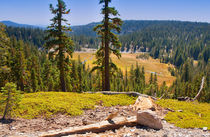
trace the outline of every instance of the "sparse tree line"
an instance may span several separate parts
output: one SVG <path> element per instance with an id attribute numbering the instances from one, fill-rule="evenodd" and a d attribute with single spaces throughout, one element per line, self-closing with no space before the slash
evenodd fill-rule
<path id="1" fill-rule="evenodd" d="M 56 8 L 50 5 L 50 9 L 54 17 L 51 25 L 47 28 L 47 33 L 39 29 L 28 29 L 14 28 L 10 27 L 6 29 L 4 25 L 0 24 L 0 87 L 4 87 L 8 82 L 12 82 L 17 85 L 17 89 L 28 93 L 40 91 L 62 91 L 75 92 L 108 90 L 117 91 L 134 91 L 147 94 L 154 96 L 168 98 L 176 98 L 180 96 L 186 96 L 193 97 L 198 91 L 200 86 L 201 78 L 205 75 L 205 81 L 204 89 L 199 100 L 209 102 L 210 98 L 210 84 L 209 80 L 210 70 L 209 62 L 210 50 L 210 38 L 209 29 L 204 29 L 210 25 L 199 26 L 199 28 L 195 28 L 196 25 L 186 27 L 174 24 L 171 24 L 162 29 L 162 24 L 156 24 L 149 28 L 143 29 L 140 31 L 124 35 L 118 37 L 114 31 L 120 33 L 122 22 L 118 17 L 118 13 L 116 9 L 109 6 L 110 0 L 100 0 L 100 4 L 103 4 L 102 12 L 104 18 L 101 24 L 97 24 L 94 29 L 100 38 L 70 35 L 66 32 L 72 31 L 67 22 L 63 17 L 64 14 L 69 14 L 70 10 L 66 9 L 66 5 L 62 0 L 58 0 L 58 4 Z M 161 62 L 174 64 L 176 69 L 170 68 L 170 73 L 178 78 L 171 87 L 167 87 L 165 82 L 159 87 L 158 87 L 156 74 L 151 74 L 149 83 L 145 83 L 145 73 L 144 68 L 137 64 L 124 72 L 115 65 L 110 58 L 110 54 L 115 54 L 118 58 L 122 57 L 120 51 L 129 50 L 131 47 L 134 52 L 140 49 L 142 51 L 148 51 L 153 58 L 160 58 Z M 96 54 L 95 67 L 91 68 L 81 61 L 79 57 L 76 61 L 71 59 L 74 49 L 78 49 L 84 44 L 92 45 L 92 47 L 100 46 Z M 43 43 L 43 37 L 45 37 L 45 41 Z M 185 28 L 184 32 L 181 28 Z M 193 62 L 197 59 L 197 63 Z"/>

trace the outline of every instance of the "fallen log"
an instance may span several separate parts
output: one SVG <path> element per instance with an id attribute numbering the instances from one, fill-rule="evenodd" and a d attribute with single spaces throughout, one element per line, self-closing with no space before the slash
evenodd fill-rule
<path id="1" fill-rule="evenodd" d="M 119 92 L 105 91 L 102 91 L 98 92 L 82 92 L 85 93 L 93 94 L 97 93 L 101 93 L 105 95 L 114 95 L 123 94 L 136 97 L 141 96 L 143 97 L 147 97 L 148 99 L 149 96 L 144 94 L 141 94 L 137 92 Z M 155 100 L 157 100 L 157 98 L 150 96 L 150 97 Z"/>
<path id="2" fill-rule="evenodd" d="M 73 127 L 69 128 L 59 131 L 50 131 L 47 133 L 43 133 L 39 136 L 42 137 L 58 137 L 70 135 L 79 134 L 84 134 L 89 132 L 96 133 L 105 132 L 107 130 L 111 130 L 118 129 L 124 126 L 133 126 L 137 125 L 137 121 L 136 116 L 134 116 L 129 118 L 123 117 L 117 117 L 111 120 L 102 121 L 98 123 L 84 126 L 77 127 Z"/>

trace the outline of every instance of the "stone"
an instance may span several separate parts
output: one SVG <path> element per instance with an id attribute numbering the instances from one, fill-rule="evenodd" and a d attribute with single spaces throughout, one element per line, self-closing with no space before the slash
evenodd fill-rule
<path id="1" fill-rule="evenodd" d="M 149 109 L 155 111 L 156 106 L 155 105 L 157 104 L 155 104 L 153 99 L 150 97 L 145 97 L 139 96 L 134 105 L 133 104 L 133 109 L 134 111 L 143 110 L 148 110 Z"/>
<path id="2" fill-rule="evenodd" d="M 207 127 L 203 127 L 203 131 L 207 131 L 209 129 Z"/>
<path id="3" fill-rule="evenodd" d="M 124 135 L 122 136 L 124 137 L 131 137 L 133 136 L 129 133 Z"/>
<path id="4" fill-rule="evenodd" d="M 163 126 L 161 122 L 161 119 L 157 117 L 156 113 L 153 111 L 149 110 L 146 110 L 142 111 L 138 111 L 137 116 L 137 123 L 141 125 L 146 126 L 153 129 L 159 130 L 163 128 Z"/>

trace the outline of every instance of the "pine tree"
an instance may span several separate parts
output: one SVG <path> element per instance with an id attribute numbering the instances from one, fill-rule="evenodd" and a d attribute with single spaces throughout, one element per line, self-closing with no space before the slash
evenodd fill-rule
<path id="1" fill-rule="evenodd" d="M 34 67 L 31 72 L 31 81 L 32 85 L 31 85 L 34 93 L 35 92 L 38 90 L 38 82 L 36 74 Z"/>
<path id="2" fill-rule="evenodd" d="M 182 75 L 182 81 L 187 82 L 189 82 L 190 78 L 190 72 L 189 67 L 190 67 L 188 63 L 185 64 L 183 70 L 184 68 L 184 71 Z"/>
<path id="3" fill-rule="evenodd" d="M 158 90 L 157 75 L 157 73 L 155 73 L 153 84 L 154 84 L 155 92 L 154 90 L 155 94 L 154 92 L 155 96 L 157 96 Z"/>
<path id="4" fill-rule="evenodd" d="M 6 34 L 5 26 L 4 25 L 0 23 L 0 87 L 4 86 L 5 85 L 9 78 L 9 73 L 11 72 L 10 68 L 10 64 L 9 60 L 10 56 L 9 51 L 11 47 L 10 44 L 10 40 Z"/>
<path id="5" fill-rule="evenodd" d="M 71 64 L 72 65 L 70 60 L 68 56 L 65 62 L 65 72 L 66 78 L 65 76 L 66 86 L 66 90 L 70 92 L 71 91 L 73 91 L 73 84 L 74 80 L 72 76 L 71 68 Z"/>
<path id="6" fill-rule="evenodd" d="M 151 73 L 150 80 L 149 79 L 149 84 L 153 84 L 153 73 Z"/>
<path id="7" fill-rule="evenodd" d="M 52 55 L 57 53 L 58 51 L 57 57 L 58 55 L 58 65 L 60 72 L 60 86 L 62 90 L 63 91 L 65 92 L 66 91 L 65 72 L 64 68 L 65 66 L 65 56 L 64 54 L 66 53 L 71 56 L 72 56 L 73 50 L 73 42 L 67 34 L 67 32 L 71 31 L 71 28 L 61 24 L 64 22 L 68 25 L 67 20 L 63 18 L 63 15 L 69 14 L 70 12 L 71 11 L 66 9 L 66 5 L 63 0 L 58 0 L 57 8 L 54 8 L 51 3 L 50 6 L 51 13 L 55 15 L 55 16 L 52 20 L 51 18 L 52 23 L 48 28 L 47 33 L 48 31 L 48 35 L 46 38 L 47 42 L 46 43 L 46 48 L 51 52 L 48 54 Z"/>
<path id="8" fill-rule="evenodd" d="M 73 60 L 72 62 L 71 73 L 71 78 L 72 78 L 71 82 L 74 93 L 75 92 L 79 90 L 78 88 L 79 84 L 78 71 L 78 67 L 76 66 L 78 66 L 76 62 L 76 61 Z"/>
<path id="9" fill-rule="evenodd" d="M 121 55 L 119 51 L 120 46 L 121 48 L 121 44 L 119 41 L 118 37 L 111 31 L 113 30 L 117 31 L 119 34 L 120 30 L 120 25 L 121 27 L 122 23 L 121 19 L 116 17 L 112 18 L 110 17 L 119 15 L 117 11 L 114 7 L 109 7 L 109 2 L 110 4 L 111 0 L 100 0 L 99 4 L 104 4 L 104 6 L 102 9 L 102 13 L 104 16 L 104 20 L 103 18 L 102 24 L 97 25 L 94 29 L 100 37 L 102 42 L 102 45 L 100 49 L 99 50 L 101 54 L 100 58 L 96 58 L 98 59 L 100 63 L 100 67 L 102 68 L 104 67 L 102 75 L 104 75 L 104 85 L 103 90 L 105 91 L 109 91 L 110 89 L 110 54 L 113 53 L 119 58 Z M 112 46 L 109 45 L 111 44 Z M 112 48 L 113 47 L 115 48 Z"/>
<path id="10" fill-rule="evenodd" d="M 142 68 L 142 74 L 141 72 L 142 76 L 142 80 L 143 90 L 145 87 L 145 74 L 144 65 Z"/>
<path id="11" fill-rule="evenodd" d="M 78 79 L 79 77 L 78 88 L 79 92 L 82 92 L 83 88 L 83 81 L 82 83 L 83 79 L 83 68 L 82 63 L 80 58 L 80 54 L 78 57 L 78 68 L 77 66 L 78 72 Z"/>
<path id="12" fill-rule="evenodd" d="M 130 84 L 131 82 L 131 89 L 132 91 L 135 87 L 135 75 L 134 68 L 133 63 L 130 69 L 130 73 L 129 71 L 130 75 L 130 77 L 129 77 L 131 81 Z"/>
<path id="13" fill-rule="evenodd" d="M 26 72 L 26 61 L 25 56 L 23 51 L 24 45 L 23 41 L 21 40 L 17 42 L 17 45 L 14 45 L 16 49 L 15 54 L 15 56 L 13 56 L 12 62 L 11 66 L 12 72 L 15 78 L 13 78 L 15 79 L 13 80 L 17 82 L 17 87 L 22 91 L 24 91 L 26 80 L 25 82 Z"/>
<path id="14" fill-rule="evenodd" d="M 129 91 L 128 77 L 128 72 L 126 67 L 125 75 L 125 79 L 124 82 L 125 80 L 124 85 L 124 91 Z"/>
<path id="15" fill-rule="evenodd" d="M 43 81 L 43 82 L 45 86 L 45 91 L 50 91 L 49 89 L 51 80 L 51 75 L 52 71 L 51 73 L 52 69 L 52 68 L 50 60 L 46 59 L 43 65 L 43 75 L 42 73 L 43 79 L 42 77 Z M 51 90 L 52 90 L 52 84 L 51 86 Z"/>
<path id="16" fill-rule="evenodd" d="M 136 67 L 134 71 L 135 73 L 134 72 L 135 76 L 134 74 L 135 78 L 135 91 L 138 92 L 141 90 L 141 77 L 140 66 L 139 68 L 138 63 L 136 63 Z"/>
<path id="17" fill-rule="evenodd" d="M 0 103 L 4 105 L 5 105 L 5 107 L 3 117 L 2 119 L 5 120 L 7 115 L 11 114 L 11 113 L 16 106 L 17 108 L 17 106 L 21 99 L 21 94 L 19 90 L 16 90 L 17 87 L 16 86 L 14 83 L 8 83 L 3 87 L 2 88 L 3 94 L 1 94 L 1 99 L 2 99 Z"/>
<path id="18" fill-rule="evenodd" d="M 161 86 L 159 92 L 157 92 L 157 97 L 165 96 L 167 94 L 167 90 L 168 88 L 165 81 L 164 81 Z"/>

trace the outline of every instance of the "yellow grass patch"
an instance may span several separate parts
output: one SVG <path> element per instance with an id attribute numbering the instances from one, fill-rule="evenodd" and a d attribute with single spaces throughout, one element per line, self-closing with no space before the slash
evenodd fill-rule
<path id="1" fill-rule="evenodd" d="M 126 67 L 128 71 L 132 65 L 136 65 L 136 63 L 137 61 L 140 66 L 144 66 L 145 70 L 145 74 L 146 80 L 148 83 L 150 76 L 150 74 L 156 72 L 157 74 L 158 80 L 158 84 L 160 85 L 164 82 L 162 81 L 166 81 L 167 86 L 170 86 L 173 82 L 175 79 L 175 77 L 171 76 L 170 72 L 168 71 L 168 67 L 173 65 L 171 65 L 162 63 L 157 59 L 156 60 L 151 58 L 147 60 L 137 59 L 136 58 L 137 53 L 135 54 L 126 53 L 122 53 L 122 56 L 119 60 L 116 56 L 112 55 L 111 56 L 113 62 L 125 73 Z M 88 53 L 80 52 L 82 53 L 77 52 L 73 54 L 73 59 L 76 60 L 78 59 L 78 56 L 80 56 L 81 60 L 91 67 L 93 66 L 93 61 L 95 60 L 94 53 Z"/>

